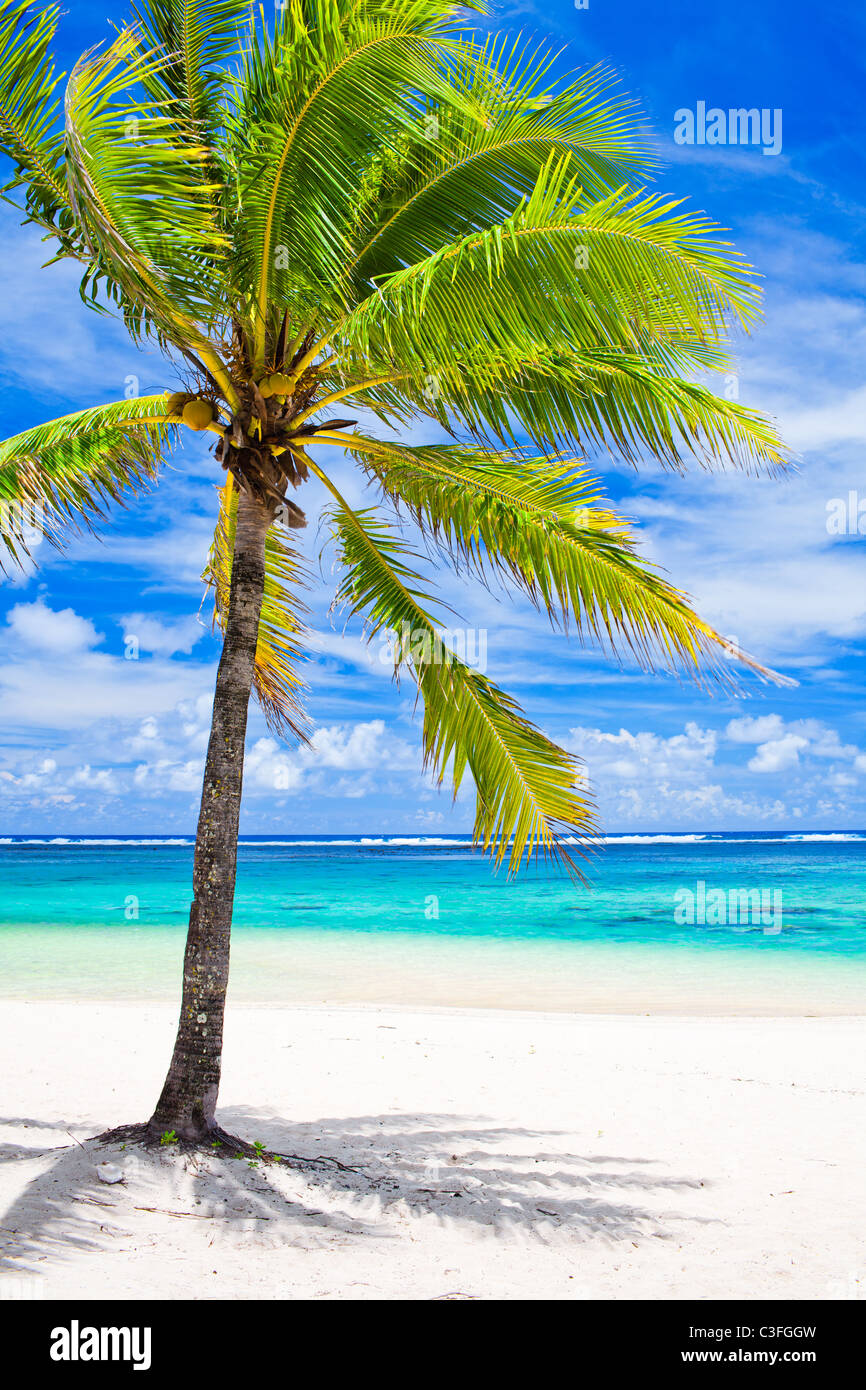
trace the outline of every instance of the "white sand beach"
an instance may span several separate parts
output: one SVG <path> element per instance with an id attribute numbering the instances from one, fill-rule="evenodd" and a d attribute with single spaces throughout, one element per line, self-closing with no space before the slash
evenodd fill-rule
<path id="1" fill-rule="evenodd" d="M 3 1056 L 0 1297 L 433 1299 L 736 1298 L 826 1299 L 866 1297 L 866 1120 L 862 1019 L 591 1016 L 460 1010 L 418 1011 L 378 1008 L 233 1008 L 228 1019 L 220 1119 L 228 1129 L 287 1153 L 336 1159 L 317 1172 L 99 1146 L 84 1141 L 104 1127 L 147 1117 L 170 1050 L 176 1014 L 170 1005 L 15 1002 L 0 1003 Z M 97 1180 L 96 1163 L 108 1160 L 123 1168 L 124 1181 L 108 1186 Z"/>

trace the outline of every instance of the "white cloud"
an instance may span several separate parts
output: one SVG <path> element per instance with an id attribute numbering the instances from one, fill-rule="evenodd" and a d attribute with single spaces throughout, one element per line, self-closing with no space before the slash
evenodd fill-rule
<path id="1" fill-rule="evenodd" d="M 125 643 L 132 639 L 143 652 L 169 657 L 178 653 L 189 654 L 206 632 L 202 624 L 194 615 L 166 622 L 149 615 L 133 613 L 119 619 Z"/>
<path id="2" fill-rule="evenodd" d="M 0 696 L 6 729 L 18 731 L 41 729 L 69 730 L 98 729 L 108 723 L 136 724 L 175 710 L 179 701 L 196 697 L 213 684 L 213 668 L 191 662 L 172 662 L 159 656 L 147 661 L 125 660 L 119 642 L 116 653 L 94 650 L 103 639 L 90 621 L 70 609 L 53 610 L 41 599 L 33 603 L 15 605 L 8 614 L 7 626 L 0 631 Z"/>
<path id="3" fill-rule="evenodd" d="M 827 449 L 844 443 L 863 443 L 866 439 L 866 387 L 862 387 L 837 396 L 825 404 L 809 409 L 786 411 L 784 422 L 786 436 L 792 445 L 799 450 Z"/>
<path id="4" fill-rule="evenodd" d="M 344 770 L 405 767 L 418 763 L 418 754 L 403 741 L 394 737 L 381 718 L 349 727 L 344 725 L 327 726 L 316 729 L 307 748 L 302 748 L 299 755 L 304 763 Z"/>
<path id="5" fill-rule="evenodd" d="M 738 718 L 730 721 L 725 730 L 725 737 L 738 743 L 758 743 L 778 737 L 783 730 L 783 720 L 777 713 L 763 716 Z"/>
<path id="6" fill-rule="evenodd" d="M 340 662 L 351 665 L 372 675 L 380 675 L 390 678 L 394 667 L 380 660 L 381 646 L 367 644 L 362 638 L 333 631 L 321 630 L 311 630 L 308 634 L 308 648 L 312 653 L 327 658 L 334 658 Z"/>
<path id="7" fill-rule="evenodd" d="M 198 792 L 201 788 L 203 772 L 203 760 L 192 759 L 182 763 L 174 762 L 168 759 L 158 759 L 154 764 L 141 763 L 134 769 L 133 780 L 136 787 L 151 794 L 164 791 L 188 792 Z"/>
<path id="8" fill-rule="evenodd" d="M 860 785 L 857 774 L 866 773 L 866 756 L 854 745 L 841 741 L 837 731 L 814 719 L 787 722 L 777 713 L 731 719 L 720 733 L 688 722 L 683 733 L 667 737 L 648 730 L 636 732 L 623 728 L 615 733 L 596 728 L 572 728 L 567 745 L 586 761 L 588 774 L 605 826 L 624 820 L 646 826 L 703 826 L 713 822 L 792 823 L 804 817 L 803 800 L 823 819 L 819 794 L 831 787 L 837 798 L 833 811 L 847 810 L 846 796 Z M 796 794 L 796 800 L 780 797 L 774 786 L 768 798 L 751 790 L 771 774 L 781 775 L 784 792 Z M 743 747 L 755 748 L 751 757 L 743 761 Z"/>
<path id="9" fill-rule="evenodd" d="M 52 610 L 41 599 L 34 602 L 17 604 L 8 613 L 7 622 L 13 641 L 20 646 L 58 655 L 84 651 L 98 644 L 102 639 L 91 622 L 77 614 L 73 609 Z"/>
<path id="10" fill-rule="evenodd" d="M 274 738 L 263 738 L 256 741 L 247 753 L 245 772 L 245 788 L 254 790 L 295 791 L 304 781 L 304 771 L 297 759 L 282 749 Z"/>
<path id="11" fill-rule="evenodd" d="M 330 796 L 346 796 L 354 798 L 366 795 L 376 788 L 375 773 L 417 769 L 420 761 L 418 753 L 391 732 L 383 719 L 347 725 L 324 726 L 315 730 L 308 743 L 289 753 L 272 738 L 260 738 L 248 750 L 244 785 L 260 790 L 293 791 L 302 785 L 309 786 L 314 783 L 318 790 Z M 361 773 L 361 777 L 345 776 L 330 784 L 322 778 L 326 770 L 335 770 L 344 774 Z"/>
<path id="12" fill-rule="evenodd" d="M 151 715 L 134 721 L 126 738 L 101 729 L 99 736 L 88 732 L 90 758 L 83 764 L 71 758 L 24 756 L 0 768 L 0 791 L 8 804 L 32 806 L 61 802 L 78 807 L 79 797 L 89 794 L 96 805 L 116 796 L 133 793 L 137 800 L 155 801 L 171 793 L 185 796 L 187 810 L 194 806 L 201 786 L 211 701 L 207 694 L 192 700 L 183 700 L 159 719 Z M 251 800 L 266 799 L 279 806 L 281 794 L 294 792 L 303 786 L 310 794 L 354 800 L 379 792 L 401 793 L 417 785 L 420 774 L 420 756 L 381 720 L 331 725 L 316 729 L 308 746 L 285 748 L 273 737 L 252 738 L 246 756 L 245 791 Z"/>
<path id="13" fill-rule="evenodd" d="M 759 773 L 775 773 L 798 764 L 800 751 L 808 747 L 808 740 L 800 736 L 789 734 L 781 738 L 763 743 L 758 746 L 755 756 L 749 760 L 748 766 L 751 771 Z"/>
<path id="14" fill-rule="evenodd" d="M 739 718 L 730 721 L 725 730 L 725 738 L 736 744 L 757 744 L 756 753 L 748 763 L 750 771 L 764 774 L 783 771 L 800 764 L 800 754 L 808 752 L 810 757 L 848 762 L 853 762 L 856 769 L 859 758 L 859 749 L 854 744 L 843 744 L 837 731 L 814 719 L 804 719 L 785 722 L 778 713 L 763 716 Z"/>
<path id="15" fill-rule="evenodd" d="M 109 794 L 114 794 L 118 789 L 117 783 L 113 770 L 109 768 L 93 770 L 89 764 L 85 764 L 74 773 L 70 780 L 70 785 L 99 791 Z"/>
<path id="16" fill-rule="evenodd" d="M 118 790 L 118 784 L 111 768 L 94 769 L 88 764 L 77 767 L 61 768 L 55 757 L 45 757 L 37 760 L 25 759 L 24 768 L 16 774 L 7 767 L 0 771 L 0 790 L 6 799 L 12 799 L 15 803 L 34 807 L 60 805 L 68 807 L 78 805 L 77 791 L 81 790 L 99 793 L 101 798 L 113 796 Z"/>
<path id="17" fill-rule="evenodd" d="M 690 720 L 683 734 L 664 737 L 648 731 L 632 733 L 622 727 L 616 735 L 598 729 L 576 728 L 569 730 L 569 746 L 587 762 L 590 779 L 595 780 L 597 768 L 624 781 L 638 778 L 659 781 L 702 773 L 712 766 L 718 738 L 714 731 L 701 728 Z"/>

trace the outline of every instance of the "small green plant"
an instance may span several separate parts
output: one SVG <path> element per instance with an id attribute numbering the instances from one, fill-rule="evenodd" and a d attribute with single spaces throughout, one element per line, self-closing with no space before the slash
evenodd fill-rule
<path id="1" fill-rule="evenodd" d="M 179 1142 L 177 1134 L 174 1130 L 170 1130 L 163 1133 L 159 1141 L 161 1146 L 166 1146 L 178 1143 Z"/>
<path id="2" fill-rule="evenodd" d="M 258 1157 L 263 1157 L 266 1151 L 265 1144 L 261 1141 L 254 1141 L 253 1147 L 256 1151 Z"/>

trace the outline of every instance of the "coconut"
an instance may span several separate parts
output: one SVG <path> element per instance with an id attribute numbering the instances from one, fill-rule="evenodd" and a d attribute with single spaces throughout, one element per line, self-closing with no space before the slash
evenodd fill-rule
<path id="1" fill-rule="evenodd" d="M 285 396 L 291 391 L 292 385 L 288 376 L 280 371 L 271 376 L 270 381 L 273 394 L 279 396 Z"/>
<path id="2" fill-rule="evenodd" d="M 192 399 L 185 404 L 182 411 L 182 418 L 184 423 L 193 430 L 201 431 L 207 428 L 212 422 L 214 418 L 214 412 L 210 403 L 200 399 Z"/>
<path id="3" fill-rule="evenodd" d="M 183 407 L 191 398 L 188 393 L 180 392 L 166 392 L 166 412 L 169 416 L 180 414 Z"/>
<path id="4" fill-rule="evenodd" d="M 270 377 L 265 377 L 258 384 L 258 389 L 261 396 L 266 399 L 273 395 L 273 390 Z"/>

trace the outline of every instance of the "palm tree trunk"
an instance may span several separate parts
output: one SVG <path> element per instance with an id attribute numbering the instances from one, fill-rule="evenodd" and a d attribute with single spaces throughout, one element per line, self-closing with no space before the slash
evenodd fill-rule
<path id="1" fill-rule="evenodd" d="M 246 727 L 265 577 L 265 539 L 272 519 L 267 507 L 243 490 L 239 498 L 228 616 L 217 678 L 194 858 L 193 892 L 184 962 L 182 1003 L 174 1050 L 165 1083 L 147 1130 L 154 1138 L 173 1130 L 180 1140 L 197 1141 L 217 1132 L 215 1114 L 220 1077 L 224 1011 L 229 972 L 230 936 L 234 897 Z"/>

